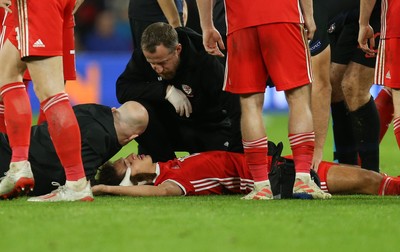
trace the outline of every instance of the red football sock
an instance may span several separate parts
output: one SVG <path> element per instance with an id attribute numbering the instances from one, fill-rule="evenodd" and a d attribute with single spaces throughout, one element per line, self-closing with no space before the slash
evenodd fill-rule
<path id="1" fill-rule="evenodd" d="M 29 150 L 32 115 L 30 103 L 28 95 L 25 89 L 25 85 L 21 82 L 17 82 L 15 83 L 11 83 L 4 86 L 0 89 L 0 93 L 2 97 L 4 105 L 4 118 L 6 129 L 9 139 L 12 152 L 11 162 L 15 162 L 27 160 Z"/>
<path id="2" fill-rule="evenodd" d="M 393 103 L 392 96 L 390 91 L 384 88 L 383 88 L 375 99 L 376 108 L 377 108 L 380 119 L 380 127 L 379 140 L 380 142 L 383 138 L 393 118 L 394 108 Z"/>
<path id="3" fill-rule="evenodd" d="M 385 195 L 400 195 L 400 180 L 397 178 L 390 177 L 386 176 L 384 176 L 381 181 L 378 193 L 378 195 L 384 196 Z"/>
<path id="4" fill-rule="evenodd" d="M 81 156 L 81 137 L 79 128 L 76 117 L 69 102 L 68 95 L 65 93 L 60 93 L 41 102 L 41 108 L 44 112 L 48 122 L 48 129 L 57 153 L 64 168 L 67 180 L 71 181 L 75 181 L 81 178 L 85 177 Z"/>
<path id="5" fill-rule="evenodd" d="M 253 178 L 254 182 L 259 182 L 268 180 L 269 165 L 268 156 L 267 158 L 268 150 L 268 144 L 267 137 L 265 137 L 260 139 L 251 141 L 242 140 L 244 149 L 245 158 L 251 174 Z"/>
<path id="6" fill-rule="evenodd" d="M 394 132 L 399 149 L 400 147 L 400 117 L 398 117 L 393 120 L 393 124 Z"/>
<path id="7" fill-rule="evenodd" d="M 4 114 L 4 104 L 1 100 L 0 105 L 0 132 L 2 133 L 6 133 L 6 128 Z"/>
<path id="8" fill-rule="evenodd" d="M 315 136 L 314 132 L 309 132 L 307 133 L 289 134 L 289 141 L 291 146 L 296 173 L 309 173 L 311 168 L 312 162 L 315 143 Z"/>

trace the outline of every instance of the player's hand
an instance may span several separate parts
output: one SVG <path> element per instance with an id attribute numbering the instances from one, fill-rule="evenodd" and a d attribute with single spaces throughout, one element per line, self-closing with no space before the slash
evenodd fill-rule
<path id="1" fill-rule="evenodd" d="M 73 11 L 72 15 L 73 14 L 74 15 L 78 9 L 84 1 L 85 0 L 76 0 L 75 5 Z"/>
<path id="2" fill-rule="evenodd" d="M 315 33 L 316 29 L 316 25 L 313 18 L 308 18 L 310 19 L 305 19 L 305 28 L 306 36 L 308 40 L 312 40 L 313 37 Z"/>
<path id="3" fill-rule="evenodd" d="M 4 8 L 7 12 L 12 13 L 11 9 L 9 8 L 11 5 L 11 0 L 0 0 L 0 7 Z"/>
<path id="4" fill-rule="evenodd" d="M 106 185 L 100 184 L 99 185 L 95 185 L 91 187 L 91 188 L 93 195 L 100 195 L 105 194 L 106 190 Z"/>
<path id="5" fill-rule="evenodd" d="M 366 53 L 371 56 L 374 56 L 376 52 L 375 47 L 375 43 L 374 32 L 373 28 L 369 25 L 360 25 L 359 29 L 358 40 L 359 45 L 362 50 Z"/>
<path id="6" fill-rule="evenodd" d="M 203 44 L 205 49 L 209 54 L 221 57 L 224 57 L 224 54 L 221 52 L 220 47 L 223 51 L 225 49 L 225 45 L 224 44 L 221 36 L 219 32 L 214 28 L 210 29 L 208 29 L 203 31 Z"/>
<path id="7" fill-rule="evenodd" d="M 317 172 L 320 164 L 322 162 L 322 158 L 323 154 L 322 155 L 322 150 L 315 149 L 314 152 L 312 163 L 312 167 L 311 168 Z"/>
<path id="8" fill-rule="evenodd" d="M 166 95 L 165 98 L 166 99 L 173 105 L 177 113 L 181 116 L 186 115 L 184 116 L 189 117 L 192 112 L 192 107 L 190 102 L 186 95 L 180 90 L 175 88 L 173 85 L 169 85 L 167 89 Z"/>

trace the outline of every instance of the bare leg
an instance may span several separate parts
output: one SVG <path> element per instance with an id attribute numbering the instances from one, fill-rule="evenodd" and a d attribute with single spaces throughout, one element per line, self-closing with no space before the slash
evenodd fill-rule
<path id="1" fill-rule="evenodd" d="M 286 98 L 289 105 L 289 124 L 288 128 L 290 133 L 294 134 L 307 132 L 311 132 L 314 130 L 311 109 L 311 105 L 310 103 L 311 99 L 310 95 L 311 95 L 310 85 L 305 85 L 300 87 L 293 89 L 285 91 Z"/>
<path id="2" fill-rule="evenodd" d="M 259 139 L 266 136 L 264 123 L 262 116 L 262 108 L 264 100 L 264 93 L 259 93 L 255 94 L 247 95 L 242 95 L 240 98 L 241 108 L 242 112 L 241 119 L 241 125 L 242 135 L 243 139 L 252 140 Z"/>
<path id="3" fill-rule="evenodd" d="M 341 165 L 333 165 L 329 170 L 327 176 L 327 182 L 329 190 L 332 194 L 361 194 L 378 195 L 379 187 L 384 176 L 379 173 L 363 169 L 357 166 L 353 166 L 340 164 Z"/>
<path id="4" fill-rule="evenodd" d="M 315 147 L 313 161 L 313 167 L 317 168 L 322 159 L 324 144 L 325 144 L 330 114 L 330 101 L 332 89 L 329 77 L 330 54 L 331 54 L 329 45 L 324 51 L 317 55 L 312 57 L 313 72 L 314 80 L 312 84 L 312 107 L 313 121 L 315 133 Z"/>
<path id="5" fill-rule="evenodd" d="M 343 93 L 345 97 L 346 102 L 350 111 L 354 111 L 356 110 L 365 104 L 370 100 L 371 95 L 369 91 L 373 83 L 374 73 L 374 69 L 354 62 L 350 62 L 347 67 L 342 83 Z"/>
<path id="6" fill-rule="evenodd" d="M 33 57 L 27 61 L 28 68 L 34 84 L 34 89 L 37 96 L 40 102 L 54 95 L 59 93 L 64 92 L 64 81 L 62 59 L 61 55 L 54 57 Z"/>
<path id="7" fill-rule="evenodd" d="M 400 116 L 400 89 L 392 89 L 392 93 L 394 109 L 394 118 L 396 118 Z"/>
<path id="8" fill-rule="evenodd" d="M 335 63 L 331 63 L 330 68 L 330 80 L 332 85 L 332 89 L 331 102 L 334 103 L 344 101 L 345 98 L 343 93 L 342 86 L 342 82 L 346 71 L 347 65 L 339 64 Z"/>

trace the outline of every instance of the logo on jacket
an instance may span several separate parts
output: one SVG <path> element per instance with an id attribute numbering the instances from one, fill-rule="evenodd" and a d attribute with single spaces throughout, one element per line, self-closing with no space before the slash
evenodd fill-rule
<path id="1" fill-rule="evenodd" d="M 193 92 L 192 88 L 189 86 L 185 84 L 182 84 L 182 89 L 186 94 L 188 97 L 192 97 L 194 96 L 192 92 Z"/>

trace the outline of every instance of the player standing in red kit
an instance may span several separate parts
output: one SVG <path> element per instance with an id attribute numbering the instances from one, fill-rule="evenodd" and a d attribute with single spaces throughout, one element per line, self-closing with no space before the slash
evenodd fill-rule
<path id="1" fill-rule="evenodd" d="M 63 58 L 64 41 L 63 28 L 74 22 L 73 14 L 84 0 L 60 0 L 38 1 L 16 0 L 11 3 L 16 6 L 17 12 L 14 16 L 17 25 L 5 42 L 0 54 L 0 94 L 4 103 L 4 114 L 7 132 L 12 150 L 12 156 L 9 170 L 0 183 L 0 197 L 7 198 L 17 196 L 21 190 L 29 189 L 34 186 L 34 180 L 28 159 L 28 155 L 32 114 L 28 95 L 22 82 L 24 73 L 28 68 L 34 85 L 35 92 L 40 101 L 40 105 L 47 119 L 49 132 L 59 159 L 65 170 L 67 180 L 65 185 L 47 195 L 28 199 L 32 201 L 92 201 L 93 197 L 89 183 L 86 178 L 83 168 L 81 156 L 81 138 L 78 124 L 67 95 L 64 89 Z"/>
<path id="2" fill-rule="evenodd" d="M 268 147 L 262 113 L 267 77 L 272 79 L 278 91 L 284 91 L 289 107 L 289 139 L 296 168 L 296 179 L 293 193 L 309 193 L 313 198 L 330 199 L 331 195 L 320 190 L 310 178 L 310 173 L 314 147 L 314 135 L 310 102 L 310 84 L 312 80 L 309 49 L 306 39 L 311 39 L 315 30 L 312 4 L 312 0 L 302 0 L 298 1 L 290 0 L 275 1 L 257 0 L 225 0 L 227 23 L 227 61 L 225 91 L 240 94 L 241 110 L 241 129 L 246 160 L 255 183 L 254 190 L 243 199 L 273 199 L 268 178 L 268 161 L 266 157 Z M 206 51 L 212 55 L 223 56 L 218 47 L 225 49 L 220 35 L 213 25 L 212 18 L 212 0 L 197 0 L 203 33 L 203 41 Z"/>
<path id="3" fill-rule="evenodd" d="M 395 136 L 400 149 L 400 56 L 400 1 L 396 0 L 382 0 L 381 5 L 381 27 L 380 42 L 377 54 L 377 58 L 375 72 L 375 83 L 391 88 L 394 108 L 394 118 L 393 123 Z M 369 54 L 373 54 L 376 52 L 373 50 L 375 43 L 373 36 L 374 32 L 372 28 L 369 24 L 369 20 L 376 1 L 377 0 L 360 0 L 360 14 L 359 23 L 360 25 L 358 41 L 362 49 Z"/>
<path id="4" fill-rule="evenodd" d="M 64 80 L 76 80 L 75 59 L 74 23 L 75 22 L 65 22 L 63 29 L 63 64 Z M 4 5 L 5 8 L 0 8 L 0 50 L 11 32 L 15 29 L 14 19 L 13 14 L 18 13 L 15 5 L 10 6 L 11 0 L 1 0 L 9 3 Z M 4 117 L 4 106 L 3 102 L 0 97 L 0 132 L 6 133 L 6 129 Z M 25 71 L 23 81 L 27 89 L 28 85 L 31 80 L 29 73 L 29 71 Z M 45 115 L 41 109 L 38 116 L 37 124 L 40 124 L 46 121 Z"/>

